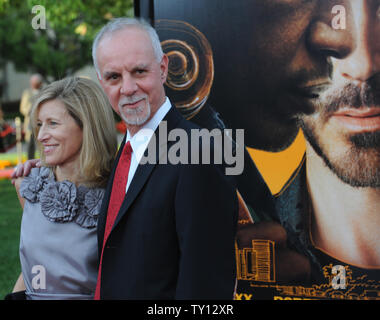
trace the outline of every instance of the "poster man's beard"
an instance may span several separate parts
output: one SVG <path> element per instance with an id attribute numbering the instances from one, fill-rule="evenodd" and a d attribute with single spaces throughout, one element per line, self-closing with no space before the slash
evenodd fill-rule
<path id="1" fill-rule="evenodd" d="M 380 143 L 380 132 L 372 133 L 366 133 L 355 135 L 350 137 L 352 144 L 350 148 L 344 153 L 334 158 L 327 154 L 323 145 L 319 140 L 313 129 L 306 125 L 302 122 L 301 126 L 307 140 L 317 154 L 317 155 L 321 157 L 329 169 L 342 181 L 354 187 L 363 187 L 380 188 L 380 153 L 379 149 Z M 378 147 L 377 148 L 361 147 L 360 145 L 372 146 L 375 141 L 377 141 Z"/>
<path id="2" fill-rule="evenodd" d="M 372 132 L 366 132 L 341 136 L 347 146 L 345 153 L 332 155 L 327 149 L 327 143 L 335 143 L 332 141 L 322 141 L 321 137 L 312 121 L 308 121 L 309 116 L 300 116 L 300 125 L 308 142 L 319 157 L 321 157 L 326 165 L 339 179 L 353 187 L 363 187 L 380 188 L 380 131 Z M 359 108 L 380 107 L 379 84 L 379 76 L 372 78 L 372 82 L 365 83 L 360 87 L 350 83 L 343 88 L 338 88 L 334 90 L 322 97 L 319 106 L 319 114 L 318 121 L 325 123 L 333 113 L 344 107 Z"/>

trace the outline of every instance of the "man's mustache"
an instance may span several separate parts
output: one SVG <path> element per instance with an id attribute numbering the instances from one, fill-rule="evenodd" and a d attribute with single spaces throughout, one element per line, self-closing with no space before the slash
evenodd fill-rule
<path id="1" fill-rule="evenodd" d="M 122 96 L 119 101 L 119 107 L 121 107 L 125 104 L 132 104 L 144 99 L 147 99 L 147 95 L 135 95 L 131 96 Z"/>
<path id="2" fill-rule="evenodd" d="M 328 113 L 334 113 L 343 108 L 363 108 L 380 107 L 380 72 L 367 81 L 360 84 L 353 81 L 348 82 L 342 87 L 335 87 L 332 91 L 328 90 L 326 93 L 321 95 L 321 107 Z"/>

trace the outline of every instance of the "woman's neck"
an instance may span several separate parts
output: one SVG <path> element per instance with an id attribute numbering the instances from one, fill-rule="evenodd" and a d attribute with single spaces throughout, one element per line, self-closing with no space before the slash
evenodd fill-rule
<path id="1" fill-rule="evenodd" d="M 56 180 L 58 181 L 62 181 L 66 180 L 72 182 L 76 185 L 79 181 L 80 173 L 79 161 L 72 161 L 74 162 L 70 162 L 63 164 L 65 165 L 60 165 L 56 166 L 55 171 Z"/>

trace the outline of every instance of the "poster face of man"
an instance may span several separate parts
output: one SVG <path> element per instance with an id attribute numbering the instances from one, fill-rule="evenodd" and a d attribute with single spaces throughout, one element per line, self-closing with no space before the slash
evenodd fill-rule
<path id="1" fill-rule="evenodd" d="M 380 225 L 380 140 L 380 102 L 379 98 L 380 56 L 379 1 L 351 1 L 346 4 L 350 6 L 350 23 L 346 26 L 352 36 L 344 41 L 349 50 L 346 56 L 332 59 L 333 70 L 331 86 L 321 94 L 315 105 L 315 111 L 309 115 L 300 115 L 300 122 L 307 140 L 306 157 L 306 181 L 310 202 L 310 237 L 316 249 L 324 252 L 323 260 L 335 259 L 357 270 L 352 273 L 357 276 L 361 273 L 367 277 L 371 274 L 374 279 L 380 278 L 373 270 L 379 270 L 380 260 L 379 240 L 377 230 Z"/>
<path id="2" fill-rule="evenodd" d="M 344 182 L 355 187 L 365 187 L 380 188 L 380 44 L 379 1 L 352 1 L 347 4 L 350 10 L 350 22 L 347 26 L 347 30 L 351 36 L 344 40 L 346 47 L 350 49 L 349 54 L 342 59 L 332 58 L 333 71 L 331 84 L 315 103 L 315 110 L 311 115 L 300 115 L 302 127 L 308 141 L 318 155 L 322 157 L 327 166 Z"/>

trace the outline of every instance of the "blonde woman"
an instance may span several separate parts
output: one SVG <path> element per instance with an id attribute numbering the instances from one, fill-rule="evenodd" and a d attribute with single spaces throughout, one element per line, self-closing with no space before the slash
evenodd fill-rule
<path id="1" fill-rule="evenodd" d="M 107 98 L 100 87 L 90 79 L 73 77 L 54 82 L 44 88 L 36 98 L 31 114 L 32 129 L 35 135 L 42 162 L 41 168 L 33 168 L 29 176 L 17 179 L 14 183 L 23 209 L 20 243 L 20 257 L 22 273 L 16 284 L 14 292 L 24 288 L 26 299 L 92 299 L 96 284 L 98 262 L 97 241 L 97 217 L 100 209 L 105 187 L 117 149 L 117 139 L 113 114 Z"/>

